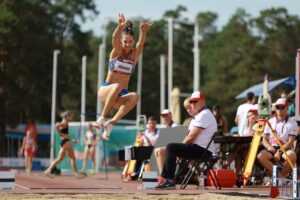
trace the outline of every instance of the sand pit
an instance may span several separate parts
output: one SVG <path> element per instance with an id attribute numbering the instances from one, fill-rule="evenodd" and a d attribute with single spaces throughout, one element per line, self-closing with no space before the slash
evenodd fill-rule
<path id="1" fill-rule="evenodd" d="M 20 194 L 0 193 L 1 196 L 1 200 L 58 200 L 113 200 L 168 200 L 223 200 L 247 200 L 247 199 L 251 200 L 262 199 L 261 197 L 259 198 L 248 197 L 238 196 L 225 195 L 209 193 L 205 193 L 198 195 L 187 195 L 173 194 L 155 195 L 139 194 L 141 193 L 135 194 L 57 194 L 59 195 L 53 194 Z"/>

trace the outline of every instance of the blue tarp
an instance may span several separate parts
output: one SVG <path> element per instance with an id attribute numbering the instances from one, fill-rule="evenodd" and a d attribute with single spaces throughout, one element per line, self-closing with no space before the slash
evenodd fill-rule
<path id="1" fill-rule="evenodd" d="M 282 84 L 286 85 L 294 89 L 296 84 L 295 76 L 290 76 L 288 77 L 272 81 L 269 81 L 269 91 L 273 90 L 274 89 L 278 86 Z M 261 96 L 263 93 L 263 83 L 259 83 L 261 84 L 257 84 L 245 90 L 234 98 L 238 99 L 245 98 L 248 92 L 252 92 L 256 95 L 254 96 Z"/>
<path id="2" fill-rule="evenodd" d="M 5 135 L 7 138 L 12 139 L 17 139 L 22 140 L 24 136 L 24 132 L 10 131 L 11 132 L 7 132 Z M 37 140 L 40 141 L 50 141 L 50 134 L 38 134 L 37 136 Z"/>

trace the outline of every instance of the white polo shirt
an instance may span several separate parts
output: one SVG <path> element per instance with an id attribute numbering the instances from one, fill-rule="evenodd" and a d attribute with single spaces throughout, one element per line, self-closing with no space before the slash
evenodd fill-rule
<path id="1" fill-rule="evenodd" d="M 287 120 L 278 121 L 276 117 L 274 117 L 269 120 L 270 124 L 272 127 L 276 132 L 278 136 L 283 143 L 286 143 L 288 140 L 289 135 L 297 136 L 297 125 L 296 121 L 292 118 L 289 117 Z M 271 131 L 270 127 L 266 125 L 264 132 L 264 134 L 269 135 L 270 135 L 270 139 L 269 141 L 272 146 L 278 146 L 275 139 L 272 134 Z"/>
<path id="2" fill-rule="evenodd" d="M 173 122 L 170 127 L 172 128 L 175 127 L 180 126 L 175 122 Z M 163 124 L 162 123 L 161 127 L 165 128 L 169 127 L 167 125 Z"/>
<path id="3" fill-rule="evenodd" d="M 204 148 L 206 148 L 208 144 L 213 136 L 216 131 L 217 133 L 217 123 L 215 118 L 211 111 L 208 109 L 204 109 L 193 118 L 189 126 L 189 130 L 191 130 L 193 126 L 194 127 L 203 128 L 202 132 L 200 133 L 194 141 L 193 143 L 198 145 Z M 212 141 L 208 150 L 212 152 L 212 153 L 216 153 L 217 149 L 217 148 L 216 144 Z"/>
<path id="4" fill-rule="evenodd" d="M 156 144 L 157 140 L 158 139 L 160 134 L 159 135 L 159 131 L 160 130 L 156 129 L 156 132 L 149 132 L 148 129 L 146 129 L 144 135 L 145 136 L 143 139 L 145 145 L 146 143 L 146 146 L 154 146 Z M 146 137 L 150 140 L 151 144 L 150 145 L 148 141 L 145 137 Z"/>
<path id="5" fill-rule="evenodd" d="M 253 109 L 253 104 L 249 103 L 244 103 L 239 106 L 237 110 L 236 117 L 239 119 L 238 128 L 239 135 L 243 136 L 242 135 L 243 133 L 245 128 L 246 128 L 245 120 L 247 120 L 247 116 L 246 118 L 248 112 L 252 107 Z"/>

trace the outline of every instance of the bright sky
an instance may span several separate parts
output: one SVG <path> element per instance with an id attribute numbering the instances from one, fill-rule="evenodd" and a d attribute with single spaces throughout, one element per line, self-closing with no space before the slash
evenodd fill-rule
<path id="1" fill-rule="evenodd" d="M 273 7 L 283 7 L 287 8 L 290 14 L 300 14 L 300 0 L 95 0 L 100 14 L 94 18 L 96 19 L 86 21 L 82 26 L 83 30 L 93 30 L 98 37 L 102 33 L 101 26 L 109 19 L 117 19 L 118 13 L 123 13 L 127 18 L 141 16 L 144 18 L 153 19 L 160 19 L 166 10 L 175 9 L 179 4 L 187 7 L 188 11 L 184 15 L 192 20 L 197 13 L 207 11 L 215 12 L 219 15 L 217 23 L 219 27 L 223 26 L 235 12 L 237 8 L 244 8 L 247 12 L 253 16 L 257 16 L 261 10 Z"/>

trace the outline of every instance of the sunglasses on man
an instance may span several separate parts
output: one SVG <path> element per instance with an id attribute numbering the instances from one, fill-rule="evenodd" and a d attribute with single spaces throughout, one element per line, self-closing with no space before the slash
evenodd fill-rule
<path id="1" fill-rule="evenodd" d="M 276 106 L 275 106 L 277 110 L 283 110 L 287 107 L 283 105 L 278 105 Z"/>
<path id="2" fill-rule="evenodd" d="M 190 104 L 195 104 L 199 101 L 197 100 L 192 100 L 191 99 Z"/>

